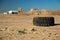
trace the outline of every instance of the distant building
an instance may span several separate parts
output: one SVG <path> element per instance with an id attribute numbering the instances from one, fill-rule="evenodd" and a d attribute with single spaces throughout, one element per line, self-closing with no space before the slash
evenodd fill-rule
<path id="1" fill-rule="evenodd" d="M 8 11 L 8 14 L 18 14 L 18 11 Z"/>
<path id="2" fill-rule="evenodd" d="M 5 14 L 7 14 L 7 12 L 2 13 Z"/>

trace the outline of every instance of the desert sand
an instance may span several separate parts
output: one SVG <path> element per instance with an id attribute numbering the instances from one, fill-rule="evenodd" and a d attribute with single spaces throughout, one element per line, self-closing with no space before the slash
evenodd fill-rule
<path id="1" fill-rule="evenodd" d="M 42 26 L 37 26 L 33 25 L 33 17 L 36 17 L 32 15 L 28 16 L 24 16 L 16 15 L 0 15 L 0 40 L 60 40 L 60 16 L 56 15 L 50 15 L 53 16 L 55 19 L 55 24 L 57 25 L 51 26 L 46 26 L 48 27 Z M 26 34 L 22 34 L 22 35 L 19 33 L 17 32 L 20 30 L 22 30 L 25 29 Z M 32 31 L 30 30 L 34 29 L 34 31 Z M 40 14 L 39 16 L 41 16 Z"/>

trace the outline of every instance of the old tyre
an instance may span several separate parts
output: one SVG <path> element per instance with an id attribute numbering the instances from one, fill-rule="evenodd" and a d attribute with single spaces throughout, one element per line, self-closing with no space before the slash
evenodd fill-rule
<path id="1" fill-rule="evenodd" d="M 33 24 L 39 26 L 53 26 L 54 24 L 54 17 L 34 17 L 33 20 Z"/>

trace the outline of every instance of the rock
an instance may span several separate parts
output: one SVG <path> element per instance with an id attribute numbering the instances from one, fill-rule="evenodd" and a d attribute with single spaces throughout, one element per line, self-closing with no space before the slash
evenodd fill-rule
<path id="1" fill-rule="evenodd" d="M 32 28 L 31 31 L 36 31 L 36 29 Z"/>
<path id="2" fill-rule="evenodd" d="M 52 37 L 50 35 L 47 37 Z"/>
<path id="3" fill-rule="evenodd" d="M 4 31 L 8 29 L 6 28 L 0 28 L 0 31 Z"/>
<path id="4" fill-rule="evenodd" d="M 3 40 L 3 37 L 0 37 L 0 40 Z"/>
<path id="5" fill-rule="evenodd" d="M 50 36 L 52 33 L 49 33 Z"/>
<path id="6" fill-rule="evenodd" d="M 46 29 L 44 29 L 43 32 L 46 32 Z"/>

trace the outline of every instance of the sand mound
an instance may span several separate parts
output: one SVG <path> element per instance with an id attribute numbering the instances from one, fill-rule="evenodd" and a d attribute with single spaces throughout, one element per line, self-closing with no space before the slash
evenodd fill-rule
<path id="1" fill-rule="evenodd" d="M 18 9 L 18 14 L 21 15 L 60 15 L 60 10 L 44 10 L 46 9 L 39 10 L 35 8 L 33 8 L 25 12 L 22 11 L 22 8 Z"/>
<path id="2" fill-rule="evenodd" d="M 25 14 L 32 15 L 39 15 L 41 12 L 38 10 L 33 8 L 33 9 L 28 10 L 30 11 L 25 12 Z"/>
<path id="3" fill-rule="evenodd" d="M 41 14 L 44 15 L 50 15 L 49 11 L 47 10 L 41 10 Z"/>
<path id="4" fill-rule="evenodd" d="M 60 15 L 60 10 L 43 10 L 45 9 L 41 10 L 36 9 L 32 9 L 26 12 L 25 13 L 25 14 L 30 15 Z"/>
<path id="5" fill-rule="evenodd" d="M 51 10 L 49 11 L 51 15 L 60 15 L 60 10 Z"/>

